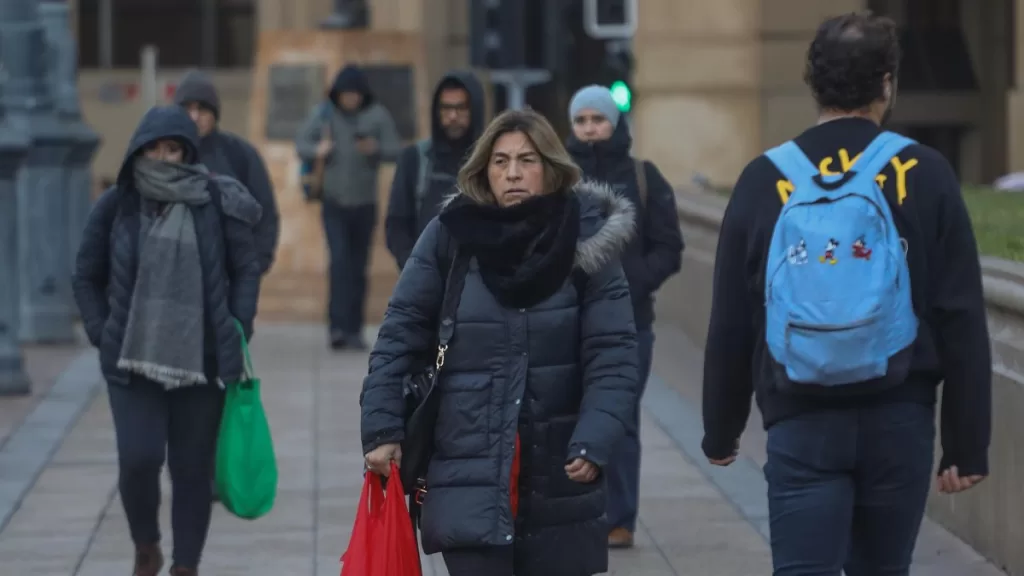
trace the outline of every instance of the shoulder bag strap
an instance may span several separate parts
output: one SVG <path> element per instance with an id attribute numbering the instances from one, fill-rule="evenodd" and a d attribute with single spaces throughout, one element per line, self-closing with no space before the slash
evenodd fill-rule
<path id="1" fill-rule="evenodd" d="M 454 333 L 455 323 L 457 310 L 460 303 L 465 281 L 469 266 L 469 256 L 457 248 L 448 272 L 439 320 L 438 337 L 438 347 L 436 361 L 436 367 L 439 372 L 444 363 L 444 357 Z"/>

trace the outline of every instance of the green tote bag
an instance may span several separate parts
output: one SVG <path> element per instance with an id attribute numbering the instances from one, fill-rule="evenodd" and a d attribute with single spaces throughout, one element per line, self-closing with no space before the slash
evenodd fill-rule
<path id="1" fill-rule="evenodd" d="M 273 507 L 276 495 L 278 473 L 272 437 L 260 395 L 260 380 L 254 376 L 251 358 L 241 325 L 236 320 L 236 325 L 240 333 L 245 364 L 245 373 L 239 382 L 226 383 L 226 398 L 218 437 L 215 474 L 215 483 L 222 503 L 229 512 L 238 517 L 246 519 L 255 519 L 267 514 Z"/>

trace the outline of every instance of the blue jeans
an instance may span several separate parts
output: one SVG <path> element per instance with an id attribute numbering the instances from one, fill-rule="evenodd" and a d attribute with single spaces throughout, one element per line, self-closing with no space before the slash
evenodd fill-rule
<path id="1" fill-rule="evenodd" d="M 331 334 L 339 333 L 349 336 L 360 335 L 363 328 L 369 257 L 373 234 L 376 224 L 376 205 L 341 207 L 325 201 L 322 205 L 322 217 L 324 230 L 330 255 L 329 316 Z"/>
<path id="2" fill-rule="evenodd" d="M 856 409 L 808 413 L 774 424 L 767 432 L 767 460 L 764 470 L 767 480 L 774 576 L 839 576 L 844 569 L 847 576 L 907 576 L 931 484 L 935 430 L 935 408 L 918 404 L 903 403 Z"/>
<path id="3" fill-rule="evenodd" d="M 640 389 L 636 407 L 635 432 L 631 432 L 622 440 L 610 459 L 604 471 L 608 499 L 606 512 L 609 526 L 613 528 L 624 528 L 634 533 L 638 513 L 639 499 L 639 483 L 641 448 L 639 436 L 640 416 L 642 409 L 640 402 L 650 373 L 653 354 L 654 335 L 651 329 L 637 331 L 637 338 L 639 358 L 639 377 Z"/>

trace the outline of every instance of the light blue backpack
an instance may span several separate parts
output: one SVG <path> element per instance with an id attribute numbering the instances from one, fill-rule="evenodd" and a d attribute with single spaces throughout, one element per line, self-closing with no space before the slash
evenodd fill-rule
<path id="1" fill-rule="evenodd" d="M 900 238 L 889 206 L 875 178 L 891 159 L 914 141 L 890 132 L 883 132 L 865 149 L 850 171 L 841 176 L 819 177 L 819 171 L 792 140 L 765 153 L 795 187 L 777 221 L 770 244 L 765 279 L 766 341 L 775 365 L 780 390 L 831 393 L 867 393 L 903 383 L 908 374 L 913 343 L 917 335 L 918 321 L 913 308 L 905 241 Z"/>

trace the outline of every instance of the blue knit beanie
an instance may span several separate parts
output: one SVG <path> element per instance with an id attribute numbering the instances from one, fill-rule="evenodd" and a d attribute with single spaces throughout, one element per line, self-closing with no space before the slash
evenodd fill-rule
<path id="1" fill-rule="evenodd" d="M 574 120 L 583 109 L 592 109 L 597 111 L 607 118 L 616 127 L 620 117 L 620 112 L 612 97 L 610 90 L 604 86 L 596 85 L 589 85 L 576 92 L 570 103 L 569 109 L 570 121 Z"/>

